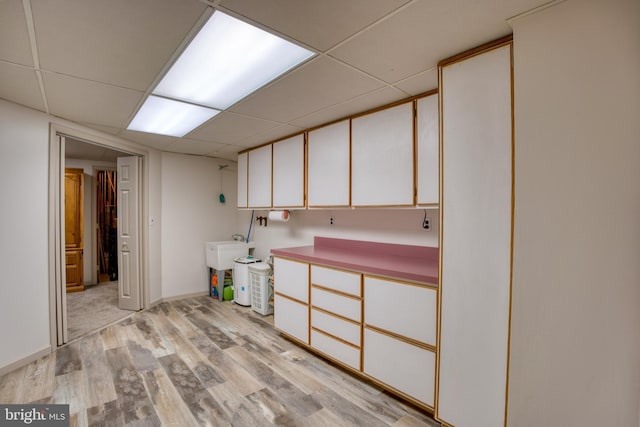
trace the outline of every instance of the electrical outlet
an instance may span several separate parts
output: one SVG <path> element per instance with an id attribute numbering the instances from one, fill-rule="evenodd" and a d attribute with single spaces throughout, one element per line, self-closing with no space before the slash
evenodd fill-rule
<path id="1" fill-rule="evenodd" d="M 423 221 L 423 229 L 428 230 L 426 231 L 430 230 L 430 226 L 431 226 L 430 222 L 430 218 L 426 217 L 425 217 Z"/>
<path id="2" fill-rule="evenodd" d="M 334 225 L 334 218 L 332 215 L 330 218 L 330 225 Z"/>

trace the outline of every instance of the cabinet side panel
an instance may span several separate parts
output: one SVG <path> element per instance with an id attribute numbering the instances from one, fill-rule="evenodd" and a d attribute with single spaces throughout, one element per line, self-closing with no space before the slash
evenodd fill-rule
<path id="1" fill-rule="evenodd" d="M 445 66 L 442 70 L 441 92 L 443 111 L 443 159 L 442 230 L 441 319 L 438 418 L 458 427 L 473 426 L 504 426 L 505 417 L 509 322 L 512 198 L 511 44 Z"/>

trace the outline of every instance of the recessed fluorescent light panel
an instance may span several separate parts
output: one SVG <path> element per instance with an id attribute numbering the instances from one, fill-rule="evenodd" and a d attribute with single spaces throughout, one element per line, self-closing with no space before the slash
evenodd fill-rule
<path id="1" fill-rule="evenodd" d="M 221 111 L 209 108 L 155 96 L 149 96 L 139 110 L 127 129 L 131 130 L 165 135 L 177 137 L 181 137 L 208 120 Z"/>
<path id="2" fill-rule="evenodd" d="M 313 52 L 221 12 L 216 10 L 211 17 L 153 91 L 154 94 L 177 99 L 222 110 L 227 108 L 289 70 L 315 55 Z"/>
<path id="3" fill-rule="evenodd" d="M 181 137 L 217 114 L 266 84 L 315 55 L 315 53 L 216 10 L 203 27 L 183 52 L 152 92 L 155 96 L 149 96 L 126 129 Z"/>

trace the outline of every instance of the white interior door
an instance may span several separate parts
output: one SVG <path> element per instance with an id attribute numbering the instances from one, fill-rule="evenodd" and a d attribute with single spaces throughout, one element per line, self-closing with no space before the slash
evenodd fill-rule
<path id="1" fill-rule="evenodd" d="M 141 289 L 139 253 L 139 225 L 138 221 L 139 215 L 139 157 L 133 156 L 129 157 L 118 157 L 117 162 L 117 222 L 118 266 L 119 308 L 129 310 L 141 310 Z"/>

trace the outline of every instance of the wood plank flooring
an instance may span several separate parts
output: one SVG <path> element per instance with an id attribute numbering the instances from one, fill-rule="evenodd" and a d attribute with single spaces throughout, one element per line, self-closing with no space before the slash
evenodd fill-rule
<path id="1" fill-rule="evenodd" d="M 37 361 L 0 378 L 0 403 L 66 403 L 70 405 L 71 426 L 368 426 L 440 426 L 429 415 L 352 375 L 281 337 L 273 328 L 273 318 L 227 302 L 221 303 L 204 296 L 163 303 L 82 338 Z"/>

